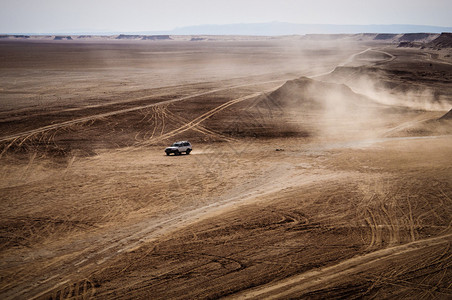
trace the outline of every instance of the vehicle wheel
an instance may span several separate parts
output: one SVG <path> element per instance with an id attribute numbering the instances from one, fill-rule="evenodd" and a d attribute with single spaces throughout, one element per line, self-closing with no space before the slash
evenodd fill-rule
<path id="1" fill-rule="evenodd" d="M 170 154 L 169 152 L 165 152 L 168 157 Z"/>
<path id="2" fill-rule="evenodd" d="M 191 149 L 187 149 L 186 152 L 187 156 L 189 153 L 190 155 Z"/>

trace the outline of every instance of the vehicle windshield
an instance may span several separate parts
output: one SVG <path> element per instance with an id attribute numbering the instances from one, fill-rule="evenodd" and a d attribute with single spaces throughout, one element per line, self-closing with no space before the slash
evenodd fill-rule
<path id="1" fill-rule="evenodd" d="M 178 143 L 175 143 L 171 146 L 176 147 L 182 146 Z"/>

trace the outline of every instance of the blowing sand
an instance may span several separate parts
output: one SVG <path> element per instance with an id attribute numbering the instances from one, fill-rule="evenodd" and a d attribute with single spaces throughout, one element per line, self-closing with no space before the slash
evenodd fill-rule
<path id="1" fill-rule="evenodd" d="M 451 63 L 427 54 L 434 50 L 409 49 L 364 42 L 304 42 L 295 38 L 285 40 L 118 43 L 31 43 L 1 42 L 0 55 L 10 58 L 0 62 L 2 83 L 1 136 L 0 285 L 1 299 L 125 298 L 129 299 L 246 298 L 451 298 L 451 278 L 452 152 L 451 119 L 443 116 L 451 109 Z M 188 140 L 194 145 L 192 154 L 166 157 L 164 147 L 178 140 Z"/>

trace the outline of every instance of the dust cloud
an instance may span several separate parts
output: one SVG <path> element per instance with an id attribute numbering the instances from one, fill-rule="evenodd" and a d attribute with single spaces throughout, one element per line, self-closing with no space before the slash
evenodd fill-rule
<path id="1" fill-rule="evenodd" d="M 401 106 L 419 110 L 434 111 L 448 111 L 452 106 L 452 98 L 442 95 L 437 95 L 434 90 L 423 87 L 409 89 L 402 91 L 398 91 L 394 89 L 389 89 L 385 87 L 384 83 L 372 78 L 363 76 L 354 80 L 350 85 L 354 91 L 370 98 L 379 103 L 392 106 Z"/>
<path id="2" fill-rule="evenodd" d="M 355 93 L 353 90 L 344 84 L 339 84 L 319 81 L 303 77 L 288 82 L 279 89 L 272 93 L 270 97 L 279 103 L 286 113 L 289 120 L 310 131 L 312 136 L 334 138 L 372 138 L 377 136 L 379 132 L 374 132 L 375 124 L 381 121 L 383 117 L 382 109 L 382 105 L 363 95 Z"/>
<path id="3" fill-rule="evenodd" d="M 435 108 L 452 94 L 443 73 L 450 74 L 450 64 L 436 62 L 429 78 L 417 78 L 420 57 L 427 68 L 433 60 L 420 50 L 403 51 L 384 42 L 374 46 L 398 57 L 372 52 L 384 61 L 379 67 L 345 70 L 342 74 L 319 75 L 349 62 L 370 45 L 366 42 L 347 48 L 329 40 L 325 44 L 302 41 L 297 37 L 290 43 L 269 39 L 258 41 L 224 41 L 132 43 L 17 43 L 0 49 L 0 64 L 6 84 L 0 89 L 2 101 L 10 106 L 0 111 L 2 139 L 0 144 L 2 208 L 0 212 L 1 266 L 0 294 L 2 299 L 119 298 L 205 298 L 240 297 L 256 290 L 267 298 L 337 298 L 347 296 L 375 298 L 440 298 L 450 294 L 450 259 L 452 200 L 450 113 L 422 111 L 413 107 Z M 192 154 L 166 157 L 164 147 L 177 140 L 189 140 L 193 146 Z M 15 100 L 42 94 L 37 109 Z M 378 146 L 364 146 L 371 137 L 379 142 Z M 405 283 L 402 288 L 391 283 Z"/>

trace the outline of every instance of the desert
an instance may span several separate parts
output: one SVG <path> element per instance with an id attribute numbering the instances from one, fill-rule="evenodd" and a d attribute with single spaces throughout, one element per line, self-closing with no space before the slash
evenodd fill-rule
<path id="1" fill-rule="evenodd" d="M 352 299 L 447 299 L 452 297 L 452 109 L 452 34 L 422 34 L 361 34 L 286 36 L 157 36 L 135 35 L 101 36 L 0 36 L 0 165 L 1 171 L 0 190 L 0 298 L 5 299 Z M 175 142 L 188 140 L 194 148 L 189 155 L 165 156 L 164 148 Z"/>

